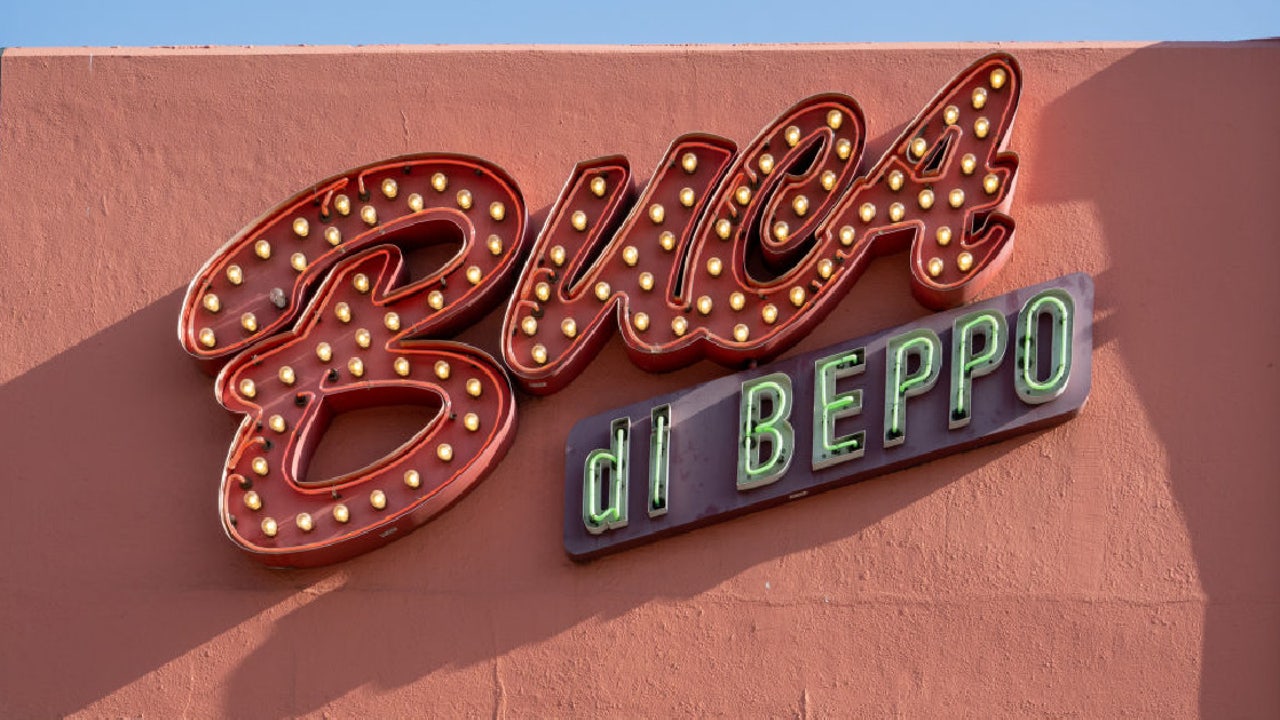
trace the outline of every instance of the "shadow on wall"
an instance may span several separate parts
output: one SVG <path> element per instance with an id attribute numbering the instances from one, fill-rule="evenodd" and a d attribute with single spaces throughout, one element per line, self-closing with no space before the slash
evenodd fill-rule
<path id="1" fill-rule="evenodd" d="M 1276 408 L 1280 406 L 1280 334 L 1276 333 L 1280 291 L 1275 275 L 1280 259 L 1274 215 L 1258 209 L 1276 206 L 1275 168 L 1280 165 L 1280 145 L 1271 129 L 1280 111 L 1273 64 L 1246 65 L 1229 47 L 1171 44 L 1137 51 L 1093 76 L 1048 106 L 1039 125 L 1037 173 L 1061 173 L 1041 185 L 1048 194 L 1027 199 L 1040 202 L 1089 201 L 1096 206 L 1112 264 L 1096 282 L 1099 314 L 1113 313 L 1098 327 L 1099 344 L 1115 340 L 1146 414 L 1167 452 L 1172 492 L 1185 519 L 1207 605 L 1201 659 L 1200 711 L 1207 717 L 1274 717 L 1280 714 L 1280 606 L 1280 565 L 1274 561 L 1280 530 L 1274 516 L 1280 505 Z"/>
<path id="2" fill-rule="evenodd" d="M 573 423 L 589 414 L 720 376 L 724 369 L 704 363 L 671 375 L 649 376 L 631 365 L 617 340 L 571 388 L 548 399 L 520 397 L 518 439 L 500 467 L 471 494 L 427 527 L 381 550 L 331 568 L 285 572 L 267 570 L 241 556 L 221 534 L 216 512 L 219 471 L 238 421 L 214 402 L 211 379 L 183 354 L 173 335 L 183 290 L 176 291 L 1 387 L 0 458 L 9 512 L 0 527 L 0 541 L 12 551 L 0 575 L 0 614 L 8 618 L 0 653 L 0 714 L 11 716 L 65 715 L 85 707 L 199 650 L 188 689 L 207 712 L 218 688 L 206 672 L 227 675 L 222 713 L 232 716 L 287 716 L 315 710 L 360 686 L 400 687 L 445 668 L 463 668 L 563 633 L 583 632 L 582 647 L 595 645 L 585 625 L 623 615 L 658 598 L 691 598 L 767 560 L 852 536 L 989 461 L 1018 443 L 950 458 L 903 482 L 899 473 L 853 503 L 809 502 L 805 523 L 787 522 L 788 506 L 764 514 L 787 534 L 742 530 L 762 517 L 747 518 L 593 563 L 589 573 L 569 561 L 561 548 L 563 441 Z M 890 326 L 920 313 L 906 294 L 907 266 L 887 260 L 872 265 L 837 314 L 875 298 L 897 298 L 857 312 L 862 332 Z M 502 315 L 497 311 L 460 338 L 496 355 Z M 807 349 L 835 342 L 852 331 L 831 322 L 804 342 Z M 556 468 L 548 477 L 521 468 Z"/>

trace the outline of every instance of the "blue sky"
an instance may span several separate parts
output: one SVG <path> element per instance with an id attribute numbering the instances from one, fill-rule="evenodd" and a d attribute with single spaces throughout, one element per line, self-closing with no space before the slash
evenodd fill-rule
<path id="1" fill-rule="evenodd" d="M 1280 0 L 1191 0 L 1184 3 L 1112 0 L 1046 2 L 973 0 L 859 3 L 851 0 L 785 0 L 694 3 L 665 0 L 572 2 L 562 1 L 452 2 L 284 1 L 122 2 L 0 0 L 0 47 L 86 46 L 370 44 L 583 43 L 623 44 L 893 41 L 1232 40 L 1280 36 Z"/>

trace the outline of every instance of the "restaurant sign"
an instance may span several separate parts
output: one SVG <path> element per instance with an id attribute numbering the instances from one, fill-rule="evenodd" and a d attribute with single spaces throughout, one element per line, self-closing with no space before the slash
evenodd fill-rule
<path id="1" fill-rule="evenodd" d="M 780 357 L 836 308 L 875 257 L 906 251 L 911 294 L 930 309 L 943 310 L 973 301 L 1011 255 L 1015 225 L 1009 214 L 1020 161 L 1007 147 L 1021 92 L 1022 76 L 1013 57 L 997 52 L 977 60 L 946 83 L 873 163 L 862 166 L 868 126 L 855 99 L 833 92 L 805 98 L 786 108 L 744 147 L 727 138 L 696 132 L 675 138 L 648 179 L 637 184 L 624 156 L 590 159 L 575 166 L 540 231 L 531 232 L 526 201 L 513 176 L 484 158 L 436 152 L 389 158 L 317 181 L 247 225 L 196 272 L 184 299 L 176 333 L 186 352 L 214 371 L 217 402 L 243 418 L 223 462 L 218 502 L 224 532 L 243 551 L 271 566 L 296 567 L 331 563 L 381 546 L 442 513 L 496 467 L 516 437 L 517 389 L 544 396 L 565 388 L 585 369 L 617 329 L 632 361 L 646 370 L 667 372 L 706 358 L 737 369 Z M 678 443 L 689 442 L 687 403 L 671 402 L 666 413 L 626 419 L 603 440 L 574 435 L 588 473 L 584 552 L 637 539 L 645 527 L 676 528 L 707 519 L 678 502 L 695 491 L 681 473 L 703 471 Z M 748 454 L 736 458 L 743 476 L 726 486 L 746 500 L 720 503 L 728 511 L 783 491 L 800 465 L 791 454 L 810 435 L 788 411 L 811 403 L 810 381 L 796 368 L 745 387 Z M 876 371 L 882 349 L 870 340 L 818 368 L 830 453 L 814 466 L 819 487 L 848 468 L 889 468 L 916 452 L 919 434 L 886 438 L 886 458 L 838 429 L 862 399 L 843 389 L 847 377 Z M 332 418 L 347 411 L 416 403 L 439 408 L 433 419 L 401 447 L 349 474 L 318 478 L 309 465 Z M 670 441 L 672 504 L 650 505 L 670 515 L 649 525 L 631 520 L 628 476 L 633 435 L 657 421 Z M 901 391 L 886 394 L 898 410 L 935 382 L 948 332 L 925 323 L 898 348 Z M 959 355 L 975 378 L 999 366 L 1013 323 L 982 315 L 968 332 L 984 351 Z M 500 358 L 446 339 L 505 304 Z M 426 247 L 449 257 L 424 273 L 405 258 Z M 994 432 L 984 427 L 952 431 L 937 450 Z M 1027 310 L 1033 318 L 1072 316 L 1054 305 Z"/>
<path id="2" fill-rule="evenodd" d="M 1060 422 L 1076 415 L 1090 393 L 1093 285 L 1086 274 L 1073 275 L 846 342 L 585 419 L 571 431 L 566 450 L 564 543 L 570 557 L 585 560 Z"/>

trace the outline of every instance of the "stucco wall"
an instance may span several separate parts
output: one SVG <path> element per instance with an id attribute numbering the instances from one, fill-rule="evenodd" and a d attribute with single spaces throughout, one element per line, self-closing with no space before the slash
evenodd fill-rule
<path id="1" fill-rule="evenodd" d="M 446 48 L 6 51 L 0 61 L 0 476 L 6 505 L 0 520 L 0 716 L 558 715 L 1252 717 L 1280 716 L 1280 488 L 1280 393 L 1276 217 L 1280 42 L 1232 44 L 1003 46 L 1022 62 L 1026 83 L 1011 145 L 1023 158 L 1016 200 L 1017 250 L 987 296 L 1080 270 L 1094 275 L 1097 291 L 1093 394 L 1082 415 L 1068 424 L 582 565 L 567 560 L 560 544 L 564 438 L 576 419 L 724 373 L 707 363 L 658 377 L 631 367 L 616 339 L 579 381 L 552 398 L 520 398 L 519 435 L 504 463 L 454 509 L 404 540 L 345 564 L 306 572 L 271 572 L 240 556 L 220 533 L 216 503 L 218 474 L 236 420 L 214 403 L 210 378 L 182 354 L 173 334 L 183 288 L 204 259 L 247 222 L 310 182 L 376 159 L 427 149 L 481 154 L 517 178 L 538 226 L 574 162 L 624 152 L 643 178 L 675 135 L 702 129 L 745 143 L 780 111 L 806 95 L 835 90 L 856 96 L 868 117 L 868 163 L 942 85 L 990 47 Z M 905 256 L 880 259 L 798 352 L 909 321 L 926 312 L 909 298 Z M 498 313 L 462 337 L 496 354 Z"/>

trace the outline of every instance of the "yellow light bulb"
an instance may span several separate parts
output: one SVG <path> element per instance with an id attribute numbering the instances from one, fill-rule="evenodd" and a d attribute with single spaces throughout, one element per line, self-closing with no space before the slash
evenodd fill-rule
<path id="1" fill-rule="evenodd" d="M 806 299 L 806 292 L 801 286 L 793 286 L 789 292 L 789 298 L 793 305 L 800 308 L 804 303 Z"/>
<path id="2" fill-rule="evenodd" d="M 776 322 L 778 315 L 778 311 L 775 305 L 771 303 L 765 305 L 762 309 L 761 314 L 762 320 L 767 324 L 771 325 Z"/>
<path id="3" fill-rule="evenodd" d="M 256 511 L 261 509 L 263 504 L 259 495 L 256 491 L 250 490 L 243 494 L 242 501 L 244 506 L 250 510 Z"/>
<path id="4" fill-rule="evenodd" d="M 401 377 L 408 377 L 411 373 L 411 365 L 407 358 L 403 357 L 397 357 L 393 364 L 393 368 L 397 375 Z"/>
<path id="5" fill-rule="evenodd" d="M 681 165 L 684 171 L 689 174 L 696 172 L 698 165 L 698 158 L 693 152 L 687 152 L 682 156 Z"/>
<path id="6" fill-rule="evenodd" d="M 797 216 L 802 217 L 808 212 L 810 204 L 808 198 L 803 195 L 799 195 L 793 200 L 792 204 L 793 210 Z"/>

